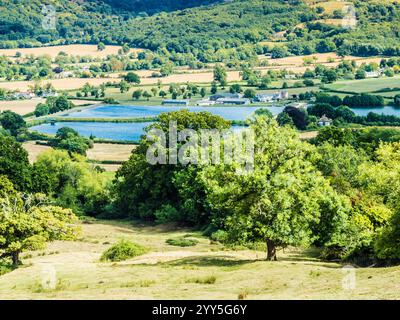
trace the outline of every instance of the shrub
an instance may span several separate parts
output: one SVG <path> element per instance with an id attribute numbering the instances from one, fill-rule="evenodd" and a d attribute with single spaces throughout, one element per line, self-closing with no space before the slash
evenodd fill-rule
<path id="1" fill-rule="evenodd" d="M 156 220 L 157 223 L 165 223 L 179 220 L 180 215 L 176 208 L 168 204 L 164 205 L 158 210 L 154 213 Z"/>
<path id="2" fill-rule="evenodd" d="M 228 234 L 227 232 L 222 230 L 218 230 L 211 235 L 211 239 L 215 241 L 221 242 L 222 243 L 227 242 L 228 238 Z"/>
<path id="3" fill-rule="evenodd" d="M 199 241 L 195 239 L 190 239 L 182 237 L 180 238 L 170 239 L 166 240 L 166 243 L 173 246 L 186 247 L 194 246 L 198 244 Z"/>
<path id="4" fill-rule="evenodd" d="M 189 279 L 185 282 L 191 283 L 204 284 L 214 284 L 216 281 L 218 279 L 214 276 L 206 276 L 208 277 L 200 278 Z"/>
<path id="5" fill-rule="evenodd" d="M 122 261 L 138 256 L 142 255 L 148 251 L 147 249 L 143 247 L 131 242 L 127 240 L 122 240 L 117 243 L 105 251 L 102 256 L 100 261 L 111 261 L 113 262 Z"/>

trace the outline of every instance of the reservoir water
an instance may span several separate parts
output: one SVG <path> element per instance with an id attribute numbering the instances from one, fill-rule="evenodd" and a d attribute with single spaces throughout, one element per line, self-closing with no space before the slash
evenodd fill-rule
<path id="1" fill-rule="evenodd" d="M 58 122 L 53 125 L 49 123 L 29 128 L 32 130 L 47 134 L 55 135 L 58 129 L 65 127 L 69 127 L 75 130 L 85 137 L 95 136 L 97 138 L 113 140 L 123 140 L 135 142 L 139 141 L 142 134 L 144 134 L 144 128 L 152 123 L 151 122 L 129 123 L 94 122 Z"/>
<path id="2" fill-rule="evenodd" d="M 109 106 L 99 106 L 91 108 L 88 108 L 78 112 L 73 112 L 63 115 L 63 117 L 78 118 L 133 118 L 154 117 L 160 115 L 161 113 L 181 110 L 186 109 L 193 112 L 201 112 L 206 111 L 222 117 L 227 120 L 244 120 L 252 115 L 257 109 L 264 108 L 269 110 L 272 114 L 276 115 L 283 111 L 283 107 L 242 106 L 228 107 L 221 106 L 215 107 L 196 106 L 190 107 L 168 106 L 131 106 L 111 105 Z"/>
<path id="3" fill-rule="evenodd" d="M 155 106 L 123 106 L 117 105 L 115 106 L 99 106 L 85 109 L 79 112 L 75 111 L 64 115 L 62 117 L 71 118 L 135 118 L 154 117 L 164 112 L 175 111 L 185 109 L 195 112 L 207 111 L 220 116 L 228 120 L 244 120 L 252 116 L 257 109 L 263 108 L 268 109 L 274 116 L 283 111 L 282 107 L 239 106 L 237 107 L 209 107 L 199 106 L 195 107 Z M 139 141 L 142 134 L 144 134 L 144 128 L 152 122 L 126 123 L 102 122 L 72 122 L 59 122 L 54 125 L 48 124 L 44 124 L 32 127 L 31 129 L 43 133 L 54 135 L 60 127 L 70 127 L 86 137 L 94 136 L 97 138 L 113 140 L 123 140 L 135 142 Z M 364 116 L 371 112 L 388 115 L 395 115 L 400 116 L 400 109 L 392 107 L 385 107 L 383 108 L 356 108 L 352 109 L 357 115 Z"/>

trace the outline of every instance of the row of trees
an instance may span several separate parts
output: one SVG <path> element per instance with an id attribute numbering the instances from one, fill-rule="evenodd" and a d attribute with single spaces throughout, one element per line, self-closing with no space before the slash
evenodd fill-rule
<path id="1" fill-rule="evenodd" d="M 255 134 L 254 157 L 254 168 L 244 174 L 237 174 L 242 165 L 236 161 L 210 165 L 202 164 L 152 165 L 147 161 L 146 154 L 151 142 L 144 137 L 129 159 L 117 173 L 117 178 L 112 183 L 95 167 L 88 163 L 85 157 L 77 154 L 76 150 L 52 150 L 41 154 L 33 165 L 29 164 L 27 153 L 13 137 L 5 135 L 0 136 L 0 174 L 4 187 L 0 184 L 0 190 L 7 189 L 7 197 L 14 192 L 45 194 L 55 205 L 71 209 L 76 213 L 107 217 L 134 217 L 161 222 L 175 221 L 191 225 L 201 226 L 212 238 L 225 243 L 241 243 L 245 245 L 256 242 L 267 243 L 269 260 L 277 260 L 277 250 L 282 247 L 315 245 L 321 247 L 325 258 L 400 259 L 400 248 L 398 244 L 398 223 L 400 211 L 398 205 L 400 136 L 397 130 L 377 129 L 350 130 L 331 127 L 324 129 L 311 143 L 300 140 L 296 131 L 289 126 L 281 126 L 267 113 L 259 114 L 249 123 Z M 198 131 L 202 129 L 228 130 L 232 123 L 209 113 L 194 113 L 184 110 L 160 115 L 160 121 L 149 127 L 164 131 L 169 138 L 169 121 L 177 121 L 179 131 L 188 128 Z M 0 230 L 7 244 L 0 248 L 7 256 L 33 246 L 17 246 L 17 250 L 9 249 L 12 237 L 18 237 L 19 232 L 9 235 Z M 77 134 L 70 129 L 62 129 L 57 135 L 60 145 L 64 139 L 77 139 Z M 51 209 L 49 213 L 61 212 L 56 218 L 72 216 L 62 209 Z M 2 212 L 0 223 L 10 223 Z M 231 140 L 223 140 L 224 147 L 229 147 Z M 49 236 L 42 239 L 53 239 Z"/>
<path id="2" fill-rule="evenodd" d="M 255 170 L 245 175 L 236 175 L 237 163 L 208 166 L 194 165 L 150 165 L 146 160 L 146 151 L 150 143 L 144 138 L 131 157 L 118 172 L 113 191 L 117 216 L 132 216 L 144 219 L 153 219 L 160 222 L 177 221 L 203 226 L 206 233 L 221 241 L 246 243 L 262 241 L 268 243 L 268 259 L 275 260 L 277 247 L 312 244 L 324 247 L 324 256 L 328 258 L 346 258 L 360 256 L 387 258 L 399 258 L 399 246 L 390 247 L 390 254 L 385 253 L 388 247 L 381 238 L 386 234 L 390 237 L 397 237 L 392 232 L 392 219 L 398 211 L 397 206 L 385 196 L 380 196 L 379 187 L 397 177 L 379 155 L 384 154 L 391 162 L 396 161 L 398 144 L 379 144 L 380 139 L 386 136 L 386 141 L 399 141 L 400 135 L 384 131 L 382 135 L 369 131 L 354 133 L 333 128 L 325 129 L 312 145 L 299 139 L 295 131 L 289 127 L 278 127 L 277 123 L 269 117 L 262 116 L 256 118 L 250 126 L 255 132 Z M 183 111 L 162 116 L 157 127 L 167 133 L 169 119 L 178 120 L 178 128 L 183 128 L 187 125 L 194 129 L 207 128 L 227 129 L 228 124 L 211 115 L 191 116 Z M 364 171 L 371 163 L 385 172 L 383 176 L 370 170 Z M 395 196 L 397 183 L 386 190 L 390 197 Z M 377 184 L 371 187 L 368 182 L 372 174 Z M 363 198 L 354 198 L 359 191 L 363 194 Z"/>

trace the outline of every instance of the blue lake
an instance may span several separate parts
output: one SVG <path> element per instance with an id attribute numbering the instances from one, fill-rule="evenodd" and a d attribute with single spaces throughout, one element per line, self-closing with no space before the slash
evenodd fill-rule
<path id="1" fill-rule="evenodd" d="M 385 106 L 387 107 L 379 108 L 352 108 L 351 110 L 357 115 L 362 116 L 366 116 L 371 112 L 378 114 L 391 115 L 400 116 L 400 108 L 396 108 L 391 106 Z"/>
<path id="2" fill-rule="evenodd" d="M 49 124 L 44 124 L 29 128 L 32 130 L 38 131 L 42 133 L 54 135 L 56 134 L 57 130 L 63 127 L 69 127 L 79 132 L 82 136 L 89 137 L 92 135 L 97 138 L 113 140 L 125 140 L 135 142 L 139 141 L 142 134 L 144 134 L 144 128 L 152 123 L 150 122 L 131 123 L 89 122 L 59 122 L 54 125 Z"/>
<path id="3" fill-rule="evenodd" d="M 64 117 L 77 118 L 119 118 L 142 117 L 152 117 L 157 116 L 163 112 L 174 111 L 185 109 L 195 112 L 207 111 L 220 116 L 228 120 L 244 120 L 252 115 L 257 109 L 264 108 L 270 110 L 272 114 L 276 115 L 283 111 L 283 107 L 255 107 L 251 106 L 229 107 L 206 107 L 200 106 L 196 107 L 152 106 L 99 106 L 86 109 L 79 112 L 73 112 L 64 115 Z M 75 130 L 84 136 L 89 137 L 92 135 L 98 138 L 114 140 L 123 140 L 135 142 L 139 141 L 142 134 L 144 134 L 144 128 L 152 122 L 128 123 L 98 122 L 59 122 L 54 125 L 48 124 L 44 124 L 30 128 L 43 133 L 54 135 L 60 127 L 69 127 Z M 388 115 L 395 115 L 400 116 L 400 109 L 392 107 L 385 107 L 383 108 L 358 108 L 352 109 L 357 115 L 364 116 L 371 112 Z"/>
<path id="4" fill-rule="evenodd" d="M 115 105 L 113 106 L 99 106 L 90 108 L 77 112 L 73 112 L 63 115 L 63 117 L 78 118 L 133 118 L 154 117 L 159 115 L 164 112 L 179 111 L 177 110 L 187 109 L 193 112 L 198 112 L 207 111 L 219 116 L 227 120 L 244 120 L 251 116 L 257 109 L 264 108 L 268 109 L 272 114 L 276 115 L 283 111 L 283 107 L 271 107 L 249 106 L 227 107 L 214 107 L 196 106 L 190 107 L 168 106 L 127 106 Z"/>

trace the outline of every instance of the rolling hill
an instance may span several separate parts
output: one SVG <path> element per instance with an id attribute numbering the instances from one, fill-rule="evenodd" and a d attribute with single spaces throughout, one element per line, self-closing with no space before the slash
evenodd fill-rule
<path id="1" fill-rule="evenodd" d="M 155 1 L 125 1 L 121 0 L 85 1 L 49 0 L 45 3 L 55 6 L 57 13 L 57 27 L 53 30 L 44 30 L 42 26 L 43 16 L 42 11 L 43 1 L 33 0 L 14 1 L 10 0 L 0 0 L 0 6 L 7 9 L 0 12 L 0 47 L 4 48 L 37 46 L 52 44 L 87 43 L 96 44 L 101 41 L 107 44 L 118 44 L 127 43 L 133 47 L 139 47 L 148 49 L 174 61 L 182 60 L 183 65 L 191 61 L 210 62 L 232 60 L 249 60 L 262 53 L 271 52 L 273 45 L 267 46 L 258 45 L 264 41 L 284 41 L 285 45 L 275 52 L 277 57 L 337 51 L 342 54 L 350 54 L 362 56 L 381 55 L 393 56 L 400 53 L 398 41 L 400 34 L 400 6 L 399 2 L 381 1 L 353 1 L 358 23 L 355 29 L 343 28 L 340 22 L 343 18 L 342 5 L 339 1 L 281 0 L 235 0 L 229 1 L 207 0 L 173 1 L 169 0 Z"/>

